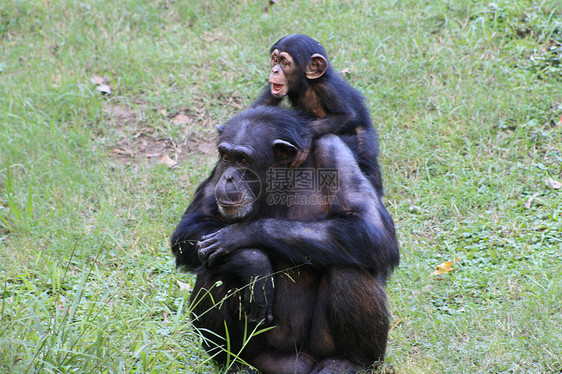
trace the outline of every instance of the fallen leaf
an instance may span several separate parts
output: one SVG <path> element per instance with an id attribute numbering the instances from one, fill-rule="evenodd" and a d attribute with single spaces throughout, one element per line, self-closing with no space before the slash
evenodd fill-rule
<path id="1" fill-rule="evenodd" d="M 546 184 L 550 187 L 554 189 L 558 189 L 562 188 L 562 183 L 554 180 L 551 178 L 547 178 L 546 180 Z"/>
<path id="2" fill-rule="evenodd" d="M 190 285 L 179 280 L 176 280 L 177 283 L 180 289 L 180 291 L 184 291 L 189 292 L 191 289 Z"/>
<path id="3" fill-rule="evenodd" d="M 96 87 L 96 90 L 100 91 L 103 94 L 110 95 L 112 92 L 111 88 L 109 85 L 105 84 L 101 84 Z"/>
<path id="4" fill-rule="evenodd" d="M 348 68 L 344 68 L 346 69 L 341 70 L 341 74 L 347 77 L 350 77 L 351 75 L 351 70 Z"/>
<path id="5" fill-rule="evenodd" d="M 528 209 L 530 208 L 532 203 L 535 199 L 540 193 L 538 192 L 532 196 L 525 202 L 524 207 Z"/>
<path id="6" fill-rule="evenodd" d="M 172 119 L 172 123 L 175 125 L 182 126 L 189 124 L 191 122 L 191 118 L 184 114 L 179 114 Z"/>
<path id="7" fill-rule="evenodd" d="M 105 79 L 103 77 L 97 76 L 93 76 L 91 80 L 92 83 L 96 85 L 101 85 L 105 83 Z"/>
<path id="8" fill-rule="evenodd" d="M 453 268 L 454 263 L 460 260 L 460 258 L 453 260 L 442 263 L 436 266 L 436 270 L 435 271 L 430 274 L 434 276 L 435 276 L 450 272 L 456 270 L 456 268 Z"/>
<path id="9" fill-rule="evenodd" d="M 159 159 L 160 162 L 165 164 L 171 168 L 176 166 L 178 163 L 178 162 L 172 159 L 166 154 Z"/>

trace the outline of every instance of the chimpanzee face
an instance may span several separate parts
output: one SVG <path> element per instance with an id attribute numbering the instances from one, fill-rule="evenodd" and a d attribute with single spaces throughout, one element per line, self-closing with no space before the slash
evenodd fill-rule
<path id="1" fill-rule="evenodd" d="M 282 98 L 287 95 L 292 81 L 294 83 L 296 79 L 301 79 L 298 73 L 299 67 L 295 65 L 295 62 L 290 54 L 286 52 L 280 52 L 277 48 L 272 52 L 271 59 L 271 69 L 269 77 L 269 81 L 271 85 L 271 94 L 277 98 Z"/>
<path id="2" fill-rule="evenodd" d="M 328 65 L 327 60 L 321 54 L 314 54 L 310 56 L 310 62 L 303 67 L 287 52 L 276 49 L 272 52 L 271 59 L 271 68 L 269 76 L 269 80 L 271 89 L 271 94 L 277 98 L 282 98 L 290 92 L 300 91 L 302 87 L 306 87 L 306 81 L 320 78 L 326 70 Z"/>
<path id="3" fill-rule="evenodd" d="M 271 123 L 262 119 L 240 120 L 236 118 L 222 129 L 218 147 L 220 158 L 217 168 L 220 178 L 215 188 L 215 197 L 220 213 L 225 217 L 231 219 L 242 219 L 249 216 L 265 198 L 266 175 L 269 167 L 287 167 L 296 155 L 298 148 L 290 141 L 276 138 L 277 134 L 271 129 Z"/>
<path id="4" fill-rule="evenodd" d="M 261 193 L 261 179 L 254 169 L 258 166 L 253 155 L 254 151 L 251 148 L 226 142 L 222 142 L 219 146 L 220 158 L 220 169 L 222 172 L 220 179 L 215 188 L 215 195 L 219 210 L 222 215 L 228 218 L 235 219 L 240 219 L 249 215 L 254 209 L 254 207 Z"/>

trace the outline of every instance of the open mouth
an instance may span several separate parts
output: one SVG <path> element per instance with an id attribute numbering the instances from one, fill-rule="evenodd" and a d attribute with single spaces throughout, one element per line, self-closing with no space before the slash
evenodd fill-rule
<path id="1" fill-rule="evenodd" d="M 272 83 L 271 86 L 271 91 L 273 95 L 276 95 L 281 93 L 283 89 L 284 85 L 282 84 Z"/>

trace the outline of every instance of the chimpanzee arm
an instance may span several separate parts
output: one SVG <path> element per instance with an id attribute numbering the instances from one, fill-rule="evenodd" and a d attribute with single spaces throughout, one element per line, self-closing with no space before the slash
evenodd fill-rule
<path id="1" fill-rule="evenodd" d="M 362 95 L 352 87 L 347 84 L 340 78 L 331 77 L 331 79 L 325 82 L 316 84 L 311 92 L 312 98 L 304 98 L 301 105 L 307 106 L 311 105 L 319 107 L 306 108 L 306 111 L 315 113 L 318 118 L 312 122 L 310 126 L 314 136 L 317 137 L 328 134 L 341 134 L 345 132 L 352 132 L 354 128 L 359 125 L 364 126 L 371 126 L 370 118 L 366 109 Z"/>
<path id="2" fill-rule="evenodd" d="M 173 253 L 176 257 L 176 266 L 200 272 L 202 264 L 199 258 L 197 245 L 201 238 L 227 226 L 218 209 L 214 192 L 219 176 L 216 166 L 210 177 L 198 187 L 193 200 L 183 215 L 170 240 Z M 264 320 L 269 323 L 272 319 L 271 304 L 274 297 L 274 288 L 271 279 L 273 272 L 270 262 L 266 255 L 254 249 L 246 248 L 229 257 L 224 263 L 218 265 L 215 270 L 227 279 L 236 278 L 236 286 L 243 289 L 242 294 L 241 307 L 251 322 L 258 322 Z"/>
<path id="3" fill-rule="evenodd" d="M 299 152 L 291 164 L 291 168 L 300 166 L 306 159 L 310 150 L 312 139 L 321 137 L 328 134 L 343 135 L 356 135 L 356 128 L 371 126 L 370 118 L 367 110 L 363 102 L 362 95 L 339 77 L 332 75 L 322 82 L 315 82 L 300 96 L 290 97 L 291 102 L 298 108 L 309 114 L 313 114 L 317 119 L 311 121 L 308 127 L 311 136 L 306 142 L 307 146 L 303 147 Z"/>
<path id="4" fill-rule="evenodd" d="M 172 252 L 176 257 L 176 266 L 185 266 L 188 270 L 193 270 L 202 265 L 198 256 L 197 245 L 201 238 L 226 226 L 227 225 L 219 220 L 220 215 L 218 211 L 213 191 L 216 184 L 216 167 L 209 178 L 198 187 L 193 200 L 183 215 L 170 240 L 171 244 Z"/>
<path id="5" fill-rule="evenodd" d="M 339 181 L 339 189 L 332 195 L 326 195 L 326 201 L 334 201 L 327 216 L 317 220 L 299 220 L 266 218 L 244 223 L 235 224 L 204 237 L 199 250 L 200 257 L 205 261 L 213 262 L 218 258 L 238 248 L 257 247 L 289 259 L 296 263 L 307 263 L 321 267 L 330 266 L 350 266 L 374 270 L 385 278 L 391 269 L 398 264 L 399 258 L 398 245 L 392 220 L 370 183 L 365 179 L 357 165 L 349 148 L 336 136 L 325 136 L 317 141 L 314 155 L 316 168 L 329 168 L 337 170 Z"/>
<path id="6" fill-rule="evenodd" d="M 339 266 L 381 270 L 390 265 L 396 265 L 398 261 L 397 246 L 396 240 L 388 225 L 375 226 L 352 213 L 344 216 L 314 222 L 295 221 L 279 219 L 263 219 L 244 224 L 233 225 L 203 238 L 201 253 L 203 258 L 208 254 L 208 260 L 211 264 L 222 255 L 226 254 L 239 247 L 254 246 L 275 252 L 279 255 L 285 257 L 298 264 L 307 264 L 323 267 Z"/>
<path id="7" fill-rule="evenodd" d="M 352 212 L 338 217 L 312 222 L 277 219 L 263 219 L 243 224 L 233 225 L 204 237 L 200 254 L 203 259 L 207 258 L 210 263 L 238 248 L 253 246 L 274 252 L 278 255 L 285 257 L 298 264 L 307 264 L 323 267 L 339 266 L 364 268 L 370 270 L 375 270 L 386 278 L 388 268 L 398 265 L 398 247 L 392 223 L 388 215 L 376 225 L 361 217 L 362 213 Z"/>
<path id="8" fill-rule="evenodd" d="M 283 98 L 277 98 L 271 94 L 271 91 L 270 84 L 267 84 L 262 91 L 262 92 L 257 98 L 252 105 L 252 107 L 261 106 L 259 105 L 272 106 L 278 106 L 282 99 Z"/>

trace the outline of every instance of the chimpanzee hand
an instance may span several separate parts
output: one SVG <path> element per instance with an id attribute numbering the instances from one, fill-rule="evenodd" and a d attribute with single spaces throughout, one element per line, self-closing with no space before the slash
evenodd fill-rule
<path id="1" fill-rule="evenodd" d="M 208 235 L 203 236 L 201 240 L 198 244 L 198 254 L 202 263 L 212 268 L 219 258 L 229 254 L 236 249 L 241 248 L 246 246 L 244 242 L 246 237 L 244 234 L 241 226 L 237 224 L 233 224 Z"/>

